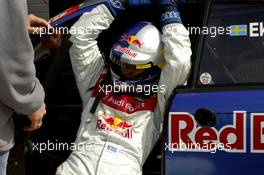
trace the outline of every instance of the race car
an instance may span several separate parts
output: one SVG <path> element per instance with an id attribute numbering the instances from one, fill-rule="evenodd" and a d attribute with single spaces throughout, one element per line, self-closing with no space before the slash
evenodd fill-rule
<path id="1" fill-rule="evenodd" d="M 224 175 L 238 174 L 242 175 L 255 174 L 263 174 L 264 170 L 263 164 L 264 152 L 264 115 L 263 110 L 264 100 L 264 72 L 263 68 L 264 64 L 264 28 L 263 24 L 264 14 L 264 1 L 221 1 L 213 0 L 207 2 L 205 14 L 202 28 L 190 28 L 189 32 L 200 32 L 200 37 L 194 54 L 194 63 L 191 77 L 188 82 L 190 86 L 176 89 L 171 97 L 171 101 L 169 105 L 164 132 L 164 139 L 162 143 L 164 152 L 163 163 L 164 165 L 163 174 L 170 175 L 195 175 L 199 174 L 206 175 Z"/>

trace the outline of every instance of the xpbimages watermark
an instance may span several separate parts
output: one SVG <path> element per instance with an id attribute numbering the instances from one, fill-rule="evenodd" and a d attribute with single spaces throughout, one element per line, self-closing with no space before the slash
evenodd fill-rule
<path id="1" fill-rule="evenodd" d="M 140 93 L 145 95 L 149 95 L 152 93 L 157 93 L 159 92 L 164 93 L 166 90 L 166 85 L 133 85 L 124 83 L 120 83 L 116 82 L 115 83 L 107 85 L 99 85 L 99 92 L 103 92 L 107 94 L 111 92 L 116 93 Z"/>
<path id="2" fill-rule="evenodd" d="M 172 153 L 180 151 L 184 151 L 189 152 L 187 151 L 198 152 L 205 152 L 216 153 L 218 149 L 218 151 L 228 151 L 232 149 L 231 144 L 232 143 L 223 144 L 225 143 L 213 143 L 213 142 L 209 144 L 191 143 L 165 143 L 165 151 L 168 151 Z"/>
<path id="3" fill-rule="evenodd" d="M 60 35 L 65 35 L 69 34 L 74 35 L 78 34 L 79 35 L 84 35 L 99 34 L 99 30 L 95 30 L 88 27 L 81 27 L 83 26 L 78 27 L 74 27 L 74 26 L 70 28 L 66 27 L 54 27 L 48 26 L 50 27 L 33 27 L 34 31 L 33 30 L 33 34 L 36 34 L 40 36 L 41 37 L 47 35 L 55 35 L 53 34 Z"/>
<path id="4" fill-rule="evenodd" d="M 208 35 L 213 38 L 218 36 L 219 35 L 231 35 L 232 32 L 231 27 L 231 26 L 224 27 L 222 26 L 209 26 L 211 27 L 203 26 L 204 27 L 191 26 L 187 25 L 187 27 L 186 27 L 190 35 Z"/>
<path id="5" fill-rule="evenodd" d="M 204 26 L 200 27 L 187 25 L 186 27 L 190 35 L 208 35 L 213 38 L 219 36 L 224 35 L 232 37 L 239 37 L 243 36 L 248 37 L 263 37 L 264 35 L 264 22 L 248 22 L 250 23 L 238 24 L 232 24 L 225 26 Z"/>
<path id="6" fill-rule="evenodd" d="M 40 153 L 47 151 L 76 151 L 76 150 L 80 151 L 91 150 L 92 145 L 91 144 L 81 143 L 78 144 L 74 143 L 68 143 L 58 142 L 58 140 L 53 141 L 47 140 L 46 142 L 36 143 L 34 143 L 33 141 L 32 146 L 33 151 L 38 151 Z"/>
<path id="7" fill-rule="evenodd" d="M 219 36 L 224 35 L 233 37 L 236 36 L 242 36 L 257 37 L 264 36 L 264 22 L 251 22 L 247 24 L 232 24 L 225 26 L 190 26 L 189 24 L 185 25 L 186 28 L 190 35 L 207 35 L 213 38 Z M 66 34 L 70 34 L 74 35 L 78 34 L 83 35 L 95 34 L 99 34 L 98 30 L 91 29 L 90 27 L 80 26 L 77 27 L 73 26 L 71 28 L 60 26 L 62 27 L 54 27 L 48 26 L 50 27 L 33 27 L 33 30 L 34 28 L 33 34 L 38 34 L 40 37 L 45 35 L 62 34 L 62 35 Z M 174 30 L 176 29 L 172 29 L 170 30 Z"/>

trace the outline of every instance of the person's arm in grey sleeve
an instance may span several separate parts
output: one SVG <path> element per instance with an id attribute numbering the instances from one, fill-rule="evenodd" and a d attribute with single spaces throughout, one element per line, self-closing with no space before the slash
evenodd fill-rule
<path id="1" fill-rule="evenodd" d="M 2 7 L 0 13 L 0 42 L 1 40 L 0 49 L 0 80 L 1 84 L 0 91 L 0 98 L 1 102 L 18 113 L 28 115 L 38 110 L 44 101 L 44 92 L 42 87 L 39 81 L 35 76 L 35 68 L 33 62 L 34 59 L 33 50 L 28 33 L 26 28 L 27 20 L 27 15 L 26 2 L 22 0 L 11 0 L 13 1 L 0 0 L 0 6 Z"/>

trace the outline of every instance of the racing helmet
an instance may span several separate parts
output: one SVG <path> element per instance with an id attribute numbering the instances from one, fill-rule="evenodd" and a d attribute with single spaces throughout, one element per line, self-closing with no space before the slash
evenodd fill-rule
<path id="1" fill-rule="evenodd" d="M 138 22 L 126 30 L 117 42 L 113 46 L 110 52 L 110 71 L 112 78 L 113 83 L 122 86 L 122 90 L 129 93 L 138 93 L 138 91 L 135 91 L 138 86 L 148 86 L 150 87 L 158 84 L 159 79 L 161 71 L 161 66 L 164 62 L 163 53 L 163 45 L 161 41 L 161 35 L 159 31 L 152 23 L 148 22 Z M 121 69 L 126 65 L 134 65 L 135 68 L 142 70 L 141 73 L 132 78 L 127 77 L 122 74 Z M 129 90 L 127 89 L 129 86 Z"/>

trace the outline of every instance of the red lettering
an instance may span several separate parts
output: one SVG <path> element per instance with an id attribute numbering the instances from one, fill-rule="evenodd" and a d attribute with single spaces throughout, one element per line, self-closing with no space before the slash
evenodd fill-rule
<path id="1" fill-rule="evenodd" d="M 218 137 L 217 136 L 216 131 L 211 128 L 201 128 L 196 132 L 195 139 L 196 143 L 200 144 L 201 146 L 202 147 L 208 145 L 209 145 L 209 148 L 211 148 L 211 145 L 215 146 L 216 145 L 212 143 L 214 142 L 212 142 L 205 143 L 205 141 L 213 141 L 211 140 L 217 141 Z"/>
<path id="2" fill-rule="evenodd" d="M 246 152 L 246 112 L 234 112 L 233 121 L 234 121 L 232 125 L 226 125 L 218 131 L 214 127 L 210 128 L 202 127 L 196 127 L 196 123 L 192 115 L 188 113 L 171 113 L 169 120 L 169 145 L 171 145 L 171 148 L 180 151 L 184 151 L 185 149 L 181 150 L 177 149 L 183 144 L 187 145 L 189 150 L 198 151 L 197 146 L 201 148 L 206 148 L 208 152 L 212 149 L 218 148 L 218 144 L 224 145 L 224 150 L 234 152 Z M 262 124 L 256 118 L 255 125 L 258 125 L 258 130 L 254 131 L 259 133 L 259 135 L 264 136 L 264 113 L 263 116 L 263 120 L 261 117 Z M 258 143 L 261 145 L 261 149 L 263 149 L 262 146 L 264 146 L 264 137 L 261 143 L 260 137 L 257 138 L 259 139 L 255 139 L 254 143 Z M 257 135 L 256 133 L 253 135 Z"/>
<path id="3" fill-rule="evenodd" d="M 252 152 L 264 152 L 264 114 L 254 114 L 253 116 L 252 114 L 253 120 L 253 125 L 251 129 L 252 134 L 251 135 L 253 142 L 253 146 L 252 144 L 253 149 Z M 252 123 L 252 120 L 251 121 Z"/>
<path id="4" fill-rule="evenodd" d="M 102 120 L 98 119 L 96 127 L 96 129 L 101 129 L 100 126 L 102 122 Z"/>
<path id="5" fill-rule="evenodd" d="M 102 122 L 101 129 L 105 129 L 106 128 L 106 124 L 104 123 L 103 124 Z"/>
<path id="6" fill-rule="evenodd" d="M 224 127 L 218 132 L 220 132 L 220 136 L 219 138 L 221 144 L 222 142 L 225 146 L 228 142 L 229 144 L 229 146 L 233 149 L 244 150 L 246 149 L 244 143 L 244 129 L 247 129 L 244 127 L 246 127 L 244 123 L 244 115 L 247 113 L 240 112 L 238 113 L 234 113 L 235 117 L 234 116 L 235 124 L 236 125 L 228 125 Z M 233 139 L 237 139 L 235 140 L 228 140 L 230 134 L 233 134 Z"/>
<path id="7" fill-rule="evenodd" d="M 97 130 L 105 130 L 107 132 L 114 132 L 114 133 L 119 135 L 125 138 L 132 139 L 132 128 L 129 128 L 125 130 L 119 131 L 121 130 L 115 129 L 114 129 L 110 127 L 102 121 L 103 120 L 98 119 L 96 127 Z"/>
<path id="8" fill-rule="evenodd" d="M 192 142 L 188 134 L 190 134 L 194 128 L 194 122 L 192 118 L 189 114 L 185 113 L 181 113 L 177 114 L 172 114 L 170 120 L 171 118 L 171 131 L 170 129 L 171 137 L 171 142 L 169 143 L 173 143 L 174 147 L 174 148 L 181 144 L 182 142 L 180 141 L 183 141 L 183 143 L 187 144 Z"/>

